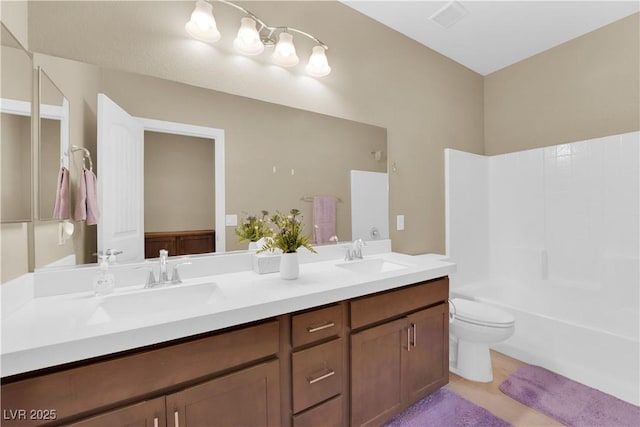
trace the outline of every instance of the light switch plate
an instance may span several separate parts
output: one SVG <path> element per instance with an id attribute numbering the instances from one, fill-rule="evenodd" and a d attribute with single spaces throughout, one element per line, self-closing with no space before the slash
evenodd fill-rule
<path id="1" fill-rule="evenodd" d="M 225 217 L 225 225 L 228 226 L 237 226 L 238 222 L 238 218 L 236 214 L 227 214 Z"/>
<path id="2" fill-rule="evenodd" d="M 403 231 L 405 228 L 405 219 L 404 215 L 397 215 L 397 223 L 396 225 L 397 231 Z"/>

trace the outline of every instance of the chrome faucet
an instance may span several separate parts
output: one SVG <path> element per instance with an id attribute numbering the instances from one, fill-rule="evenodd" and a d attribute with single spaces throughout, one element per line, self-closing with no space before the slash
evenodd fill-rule
<path id="1" fill-rule="evenodd" d="M 167 269 L 168 267 L 168 251 L 162 248 L 159 253 L 159 259 L 160 267 L 158 281 L 158 285 L 162 285 L 166 284 L 170 282 Z"/>
<path id="2" fill-rule="evenodd" d="M 353 250 L 352 248 L 353 254 L 353 258 L 362 259 L 363 259 L 362 247 L 367 245 L 366 244 L 361 238 L 359 238 L 353 242 Z"/>
<path id="3" fill-rule="evenodd" d="M 152 288 L 158 286 L 164 286 L 170 284 L 178 284 L 183 282 L 180 277 L 178 268 L 182 265 L 191 264 L 191 261 L 185 261 L 175 264 L 172 271 L 171 279 L 168 274 L 168 250 L 161 249 L 159 255 L 159 275 L 157 281 L 152 268 L 149 268 L 149 274 L 144 288 Z"/>
<path id="4" fill-rule="evenodd" d="M 362 239 L 358 239 L 353 242 L 351 247 L 346 247 L 345 261 L 351 261 L 355 259 L 363 259 L 362 247 L 367 245 Z"/>

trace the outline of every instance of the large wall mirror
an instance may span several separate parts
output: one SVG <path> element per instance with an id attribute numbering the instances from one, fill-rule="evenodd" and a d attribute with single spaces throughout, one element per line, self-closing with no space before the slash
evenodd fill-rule
<path id="1" fill-rule="evenodd" d="M 69 102 L 62 92 L 43 69 L 39 66 L 38 70 L 39 106 L 39 118 L 38 193 L 38 216 L 39 220 L 58 219 L 70 219 L 70 213 L 68 207 L 60 207 L 60 201 L 58 201 L 59 211 L 54 216 L 54 209 L 56 205 L 56 196 L 64 197 L 63 194 L 69 194 L 69 181 L 60 182 L 61 168 L 69 169 Z M 64 184 L 67 188 L 57 188 Z"/>
<path id="2" fill-rule="evenodd" d="M 120 69 L 114 69 L 92 63 L 96 59 L 73 49 L 77 44 L 76 34 L 71 34 L 59 27 L 30 26 L 29 34 L 35 48 L 34 63 L 46 71 L 41 74 L 42 89 L 49 80 L 65 99 L 69 108 L 69 147 L 76 146 L 86 149 L 92 156 L 98 182 L 102 179 L 99 172 L 101 161 L 98 146 L 98 94 L 105 94 L 131 116 L 136 117 L 218 129 L 224 132 L 225 219 L 232 223 L 247 214 L 296 208 L 302 211 L 307 229 L 311 234 L 313 223 L 313 196 L 331 196 L 337 200 L 336 233 L 339 241 L 348 241 L 356 237 L 372 239 L 389 237 L 370 224 L 358 232 L 352 225 L 352 170 L 383 174 L 382 186 L 375 190 L 387 202 L 387 129 L 374 126 L 155 77 L 122 71 L 129 68 L 126 64 L 112 64 Z M 144 138 L 144 222 L 145 233 L 182 231 L 186 228 L 209 229 L 217 224 L 216 211 L 215 173 L 218 156 L 211 148 L 212 141 L 186 140 L 183 135 L 156 135 L 147 131 Z M 35 222 L 35 268 L 94 263 L 98 248 L 97 227 L 85 221 L 73 221 L 76 234 L 62 245 L 58 239 L 58 222 L 48 220 L 59 168 L 66 159 L 57 142 L 43 143 L 40 152 L 43 164 L 38 183 L 39 220 Z M 83 151 L 71 151 L 68 161 L 72 205 L 77 199 L 79 178 L 83 169 Z M 239 243 L 232 224 L 215 229 L 215 234 L 225 239 L 227 251 L 247 249 L 247 243 Z M 34 2 L 30 7 L 30 16 L 48 15 L 46 2 Z M 137 168 L 123 157 L 116 168 Z M 45 31 L 56 32 L 56 45 L 44 43 L 52 40 Z M 92 6 L 68 2 L 68 7 L 84 9 Z M 58 135 L 57 123 L 53 123 L 52 134 Z M 368 201 L 359 197 L 359 203 L 366 208 Z M 127 9 L 123 3 L 113 10 Z M 104 7 L 111 7 L 111 3 L 100 3 Z M 125 40 L 127 36 L 121 33 L 119 39 Z"/>
<path id="3" fill-rule="evenodd" d="M 2 139 L 1 154 L 2 159 L 1 176 L 1 208 L 0 217 L 3 223 L 32 221 L 32 176 L 31 169 L 32 137 L 32 98 L 33 74 L 32 57 L 22 46 L 6 27 L 2 23 L 0 36 L 1 40 L 1 85 L 0 89 L 1 99 L 1 119 Z"/>
<path id="4" fill-rule="evenodd" d="M 94 136 L 101 118 L 96 99 L 102 93 L 133 117 L 225 130 L 224 162 L 226 215 L 236 216 L 240 221 L 245 213 L 257 213 L 264 209 L 271 212 L 296 208 L 301 210 L 310 233 L 313 225 L 313 211 L 310 199 L 318 195 L 334 196 L 338 200 L 336 212 L 336 233 L 341 241 L 352 240 L 351 207 L 351 170 L 386 173 L 386 130 L 378 127 L 143 75 L 103 68 L 38 54 L 38 62 L 55 62 L 57 74 L 51 76 L 56 82 L 61 80 L 61 89 L 69 98 L 72 129 L 71 145 L 85 146 L 94 156 L 94 163 L 100 165 L 101 159 L 96 140 L 90 138 L 80 141 L 74 141 L 73 130 L 81 121 L 83 130 Z M 144 163 L 137 166 L 127 162 L 129 158 L 120 158 L 113 167 L 131 169 L 139 167 L 144 169 L 144 232 L 149 233 L 166 233 L 210 229 L 217 223 L 211 214 L 215 211 L 215 168 L 214 141 L 169 133 L 144 132 Z M 90 239 L 73 239 L 70 243 L 74 244 L 78 263 L 95 262 L 96 243 Z M 243 250 L 248 246 L 239 243 L 232 226 L 214 230 L 226 239 L 226 250 Z M 94 85 L 82 87 L 65 87 L 72 83 L 59 76 L 84 72 L 83 81 L 94 81 Z M 73 182 L 82 169 L 79 156 L 71 156 L 70 171 Z M 55 243 L 47 247 L 36 238 L 37 252 L 61 250 Z M 97 234 L 97 227 L 75 223 L 85 228 L 85 234 Z M 78 112 L 72 105 L 90 106 Z M 379 238 L 367 232 L 362 238 Z M 73 115 L 90 111 L 84 118 Z M 386 200 L 387 187 L 381 189 Z M 37 268 L 48 265 L 37 262 Z"/>

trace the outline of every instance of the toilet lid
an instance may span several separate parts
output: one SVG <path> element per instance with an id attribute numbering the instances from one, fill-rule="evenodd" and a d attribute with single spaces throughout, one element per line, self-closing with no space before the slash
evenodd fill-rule
<path id="1" fill-rule="evenodd" d="M 455 307 L 455 318 L 467 322 L 480 325 L 499 327 L 509 327 L 514 325 L 515 321 L 514 317 L 505 311 L 495 308 L 486 304 L 464 299 L 456 298 L 452 300 Z"/>

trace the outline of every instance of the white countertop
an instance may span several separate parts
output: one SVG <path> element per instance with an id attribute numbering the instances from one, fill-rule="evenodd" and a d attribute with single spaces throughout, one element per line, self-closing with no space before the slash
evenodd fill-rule
<path id="1" fill-rule="evenodd" d="M 295 280 L 282 280 L 278 272 L 260 275 L 250 270 L 186 279 L 182 285 L 170 285 L 180 287 L 209 282 L 206 289 L 213 289 L 208 301 L 156 310 L 153 304 L 136 306 L 134 314 L 118 319 L 109 318 L 100 308 L 109 297 L 94 297 L 91 291 L 33 298 L 2 320 L 1 373 L 2 377 L 136 348 L 255 321 L 403 286 L 448 275 L 455 270 L 455 264 L 440 259 L 436 256 L 416 257 L 390 252 L 364 257 L 368 259 L 380 258 L 404 266 L 397 270 L 378 273 L 357 273 L 337 266 L 342 260 L 325 260 L 300 264 L 300 277 Z M 118 288 L 113 296 L 131 292 L 132 288 Z M 138 290 L 144 302 L 146 294 L 157 289 Z M 139 284 L 134 292 L 143 286 Z"/>

